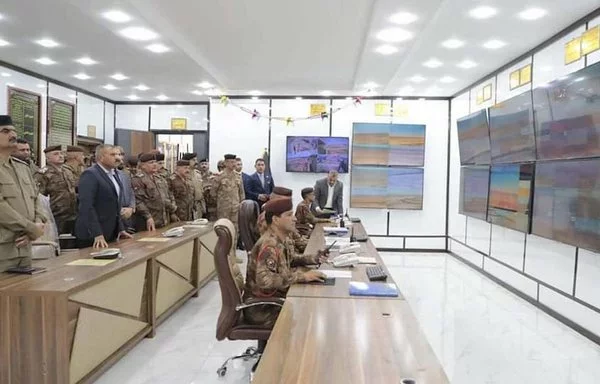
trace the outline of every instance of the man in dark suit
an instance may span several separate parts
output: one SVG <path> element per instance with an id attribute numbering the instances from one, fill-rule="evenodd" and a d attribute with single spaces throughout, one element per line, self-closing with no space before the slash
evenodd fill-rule
<path id="1" fill-rule="evenodd" d="M 274 181 L 270 174 L 265 172 L 265 163 L 264 159 L 260 158 L 255 161 L 255 166 L 256 172 L 248 177 L 245 187 L 246 193 L 246 198 L 256 201 L 261 205 L 265 203 L 269 200 L 269 196 L 272 192 L 274 187 Z"/>
<path id="2" fill-rule="evenodd" d="M 315 199 L 314 208 L 315 213 L 319 216 L 325 216 L 329 217 L 329 214 L 323 212 L 325 209 L 334 211 L 337 214 L 343 214 L 343 183 L 338 180 L 338 172 L 334 170 L 329 172 L 327 177 L 317 181 L 314 188 Z"/>
<path id="3" fill-rule="evenodd" d="M 92 246 L 96 248 L 108 248 L 108 243 L 121 238 L 132 238 L 130 234 L 125 231 L 121 217 L 122 212 L 121 195 L 124 191 L 124 186 L 115 170 L 118 164 L 118 158 L 121 152 L 112 145 L 98 145 L 95 155 L 96 164 L 84 171 L 80 178 L 79 189 L 79 212 L 75 226 L 75 235 L 77 239 L 77 247 L 82 248 Z"/>

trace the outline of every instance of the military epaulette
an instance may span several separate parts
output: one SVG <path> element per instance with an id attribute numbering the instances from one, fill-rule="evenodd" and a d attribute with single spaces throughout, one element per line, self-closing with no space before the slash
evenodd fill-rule
<path id="1" fill-rule="evenodd" d="M 47 172 L 47 168 L 46 166 L 42 168 L 40 168 L 37 172 L 37 173 L 44 174 Z"/>
<path id="2" fill-rule="evenodd" d="M 15 157 L 11 157 L 14 162 L 18 163 L 28 166 L 30 165 L 26 162 L 22 160 Z"/>

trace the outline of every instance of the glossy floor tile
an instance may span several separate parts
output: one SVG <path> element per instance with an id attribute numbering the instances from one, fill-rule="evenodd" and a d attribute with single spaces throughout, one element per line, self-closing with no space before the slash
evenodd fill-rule
<path id="1" fill-rule="evenodd" d="M 600 347 L 580 335 L 448 255 L 433 254 L 382 253 L 391 273 L 413 309 L 436 354 L 442 363 L 453 384 L 503 384 L 507 383 L 582 384 L 600 382 Z M 191 300 L 160 327 L 154 339 L 145 339 L 96 382 L 102 384 L 179 384 L 248 383 L 252 361 L 237 361 L 231 364 L 225 377 L 219 378 L 215 372 L 227 357 L 243 352 L 252 342 L 215 341 L 215 328 L 221 300 L 217 281 L 212 281 L 201 290 L 199 297 Z"/>

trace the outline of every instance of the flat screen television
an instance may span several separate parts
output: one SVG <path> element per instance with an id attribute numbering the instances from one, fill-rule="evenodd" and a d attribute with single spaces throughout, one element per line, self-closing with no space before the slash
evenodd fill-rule
<path id="1" fill-rule="evenodd" d="M 461 190 L 459 202 L 459 213 L 479 219 L 486 220 L 487 214 L 489 188 L 490 166 L 463 166 L 461 169 Z"/>
<path id="2" fill-rule="evenodd" d="M 536 164 L 534 197 L 533 202 L 532 229 L 533 234 L 596 252 L 600 252 L 600 158 L 593 159 L 540 162 Z"/>
<path id="3" fill-rule="evenodd" d="M 457 120 L 457 125 L 460 159 L 461 165 L 486 164 L 490 164 L 491 159 L 490 150 L 490 136 L 487 111 L 484 109 L 464 117 Z"/>
<path id="4" fill-rule="evenodd" d="M 600 62 L 570 75 L 535 89 L 533 95 L 535 110 L 535 126 L 537 150 L 537 159 L 542 160 L 596 157 L 600 156 Z"/>
<path id="5" fill-rule="evenodd" d="M 536 159 L 535 140 L 533 117 L 532 92 L 529 91 L 497 104 L 489 108 L 490 128 L 490 138 L 491 156 L 492 164 L 499 163 L 516 163 L 533 161 Z"/>
<path id="6" fill-rule="evenodd" d="M 350 198 L 350 206 L 353 208 L 374 208 L 385 209 L 422 210 L 423 206 L 423 198 L 424 168 L 398 167 L 360 166 L 353 166 L 352 171 Z"/>
<path id="7" fill-rule="evenodd" d="M 510 164 L 492 165 L 490 175 L 490 186 L 488 208 L 488 221 L 494 224 L 527 233 L 529 232 L 529 223 L 531 200 L 531 194 L 534 166 L 532 162 L 525 164 Z"/>
<path id="8" fill-rule="evenodd" d="M 328 137 L 306 136 L 288 136 L 286 147 L 286 172 L 293 172 L 316 173 L 326 173 L 332 170 L 336 170 L 340 173 L 348 173 L 349 155 L 349 138 L 345 137 Z"/>

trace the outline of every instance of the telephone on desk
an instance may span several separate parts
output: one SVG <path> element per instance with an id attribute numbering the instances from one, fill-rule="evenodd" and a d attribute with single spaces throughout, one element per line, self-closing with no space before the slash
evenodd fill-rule
<path id="1" fill-rule="evenodd" d="M 361 248 L 360 243 L 356 242 L 352 242 L 348 244 L 340 247 L 339 252 L 340 254 L 353 253 L 359 252 Z"/>
<path id="2" fill-rule="evenodd" d="M 182 227 L 177 227 L 170 229 L 165 232 L 164 232 L 161 234 L 165 237 L 180 237 L 184 235 L 185 229 Z"/>
<path id="3" fill-rule="evenodd" d="M 358 264 L 359 264 L 359 260 L 358 256 L 354 253 L 345 253 L 347 254 L 342 254 L 335 257 L 331 260 L 332 263 L 334 267 L 345 267 L 352 266 L 352 267 Z"/>

